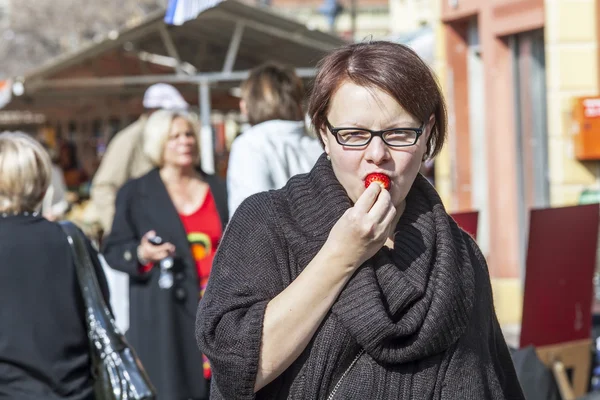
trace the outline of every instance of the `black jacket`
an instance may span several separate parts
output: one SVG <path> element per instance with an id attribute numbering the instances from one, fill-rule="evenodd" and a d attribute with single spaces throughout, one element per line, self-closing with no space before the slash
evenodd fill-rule
<path id="1" fill-rule="evenodd" d="M 38 216 L 13 216 L 0 219 L 0 399 L 40 400 L 61 399 L 77 400 L 84 399 L 93 399 L 90 357 L 90 350 L 85 323 L 85 310 L 69 245 L 60 226 Z M 102 269 L 96 257 L 92 257 L 100 285 L 108 302 L 108 289 Z M 94 251 L 91 246 L 88 241 L 88 251 Z"/>
<path id="2" fill-rule="evenodd" d="M 124 185 L 117 195 L 115 216 L 110 235 L 106 238 L 103 249 L 105 257 L 111 267 L 128 273 L 130 277 L 130 327 L 127 334 L 130 343 L 135 349 L 158 392 L 158 400 L 208 399 L 208 383 L 203 379 L 202 358 L 194 339 L 194 322 L 198 299 L 199 287 L 195 261 L 191 252 L 184 227 L 156 168 L 147 174 Z M 154 267 L 148 274 L 140 274 L 136 251 L 143 235 L 153 229 L 157 234 L 176 247 L 175 264 L 173 268 L 175 281 L 173 288 L 165 290 L 158 286 L 159 269 Z M 224 228 L 227 215 L 226 186 L 213 176 L 204 176 L 214 197 Z M 175 290 L 184 293 L 185 300 L 177 300 Z"/>

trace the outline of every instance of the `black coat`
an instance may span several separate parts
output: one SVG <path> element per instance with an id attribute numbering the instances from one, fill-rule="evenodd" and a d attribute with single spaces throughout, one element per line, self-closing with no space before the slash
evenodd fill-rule
<path id="1" fill-rule="evenodd" d="M 203 376 L 202 357 L 194 338 L 195 315 L 198 302 L 199 285 L 195 261 L 191 252 L 183 224 L 160 176 L 158 168 L 124 185 L 117 195 L 115 216 L 110 235 L 105 240 L 103 251 L 106 259 L 111 267 L 128 273 L 130 277 L 130 325 L 127 336 L 142 362 L 157 390 L 159 400 L 208 399 L 209 386 Z M 162 289 L 158 286 L 159 268 L 154 268 L 147 274 L 140 274 L 136 251 L 143 235 L 153 229 L 157 234 L 176 247 L 174 271 L 175 283 L 171 289 Z M 225 185 L 215 176 L 204 176 L 214 197 L 224 228 L 227 216 L 227 203 Z M 186 299 L 178 301 L 174 291 L 183 291 Z"/>
<path id="2" fill-rule="evenodd" d="M 85 309 L 69 244 L 60 226 L 39 216 L 22 216 L 0 217 L 0 399 L 39 400 L 84 400 L 93 400 L 90 350 L 85 321 Z M 92 257 L 101 288 L 108 304 L 108 288 L 105 277 L 97 257 Z M 93 252 L 91 244 L 87 241 L 88 251 Z"/>

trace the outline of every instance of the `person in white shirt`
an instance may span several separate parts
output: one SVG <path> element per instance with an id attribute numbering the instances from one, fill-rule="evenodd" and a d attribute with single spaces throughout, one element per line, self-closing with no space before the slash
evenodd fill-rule
<path id="1" fill-rule="evenodd" d="M 42 212 L 45 218 L 51 221 L 59 220 L 64 218 L 70 206 L 70 205 L 66 197 L 67 189 L 62 170 L 57 164 L 51 164 L 51 181 L 43 200 L 42 205 Z"/>
<path id="2" fill-rule="evenodd" d="M 247 79 L 242 85 L 242 91 L 240 105 L 241 112 L 246 116 L 251 127 L 234 140 L 230 153 L 227 176 L 228 202 L 230 217 L 245 199 L 254 193 L 282 188 L 293 175 L 309 172 L 323 151 L 317 139 L 310 136 L 306 129 L 302 104 L 305 95 L 303 83 L 291 67 L 269 62 L 254 68 Z"/>

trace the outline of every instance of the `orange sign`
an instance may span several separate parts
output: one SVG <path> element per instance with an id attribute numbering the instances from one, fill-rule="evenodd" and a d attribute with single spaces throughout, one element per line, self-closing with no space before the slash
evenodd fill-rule
<path id="1" fill-rule="evenodd" d="M 575 154 L 578 160 L 600 160 L 600 97 L 581 97 L 574 100 L 573 115 L 574 140 Z"/>
<path id="2" fill-rule="evenodd" d="M 0 80 L 0 109 L 7 105 L 11 101 L 12 95 L 12 81 L 10 80 Z"/>

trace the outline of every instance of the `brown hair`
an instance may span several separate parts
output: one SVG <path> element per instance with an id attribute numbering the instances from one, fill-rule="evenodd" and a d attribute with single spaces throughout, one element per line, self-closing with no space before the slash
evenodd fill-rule
<path id="1" fill-rule="evenodd" d="M 408 112 L 419 120 L 426 123 L 431 115 L 435 115 L 435 123 L 430 134 L 427 146 L 427 155 L 432 157 L 439 153 L 445 141 L 447 128 L 446 105 L 435 76 L 430 69 L 413 50 L 404 45 L 382 41 L 376 41 L 368 43 L 359 43 L 347 45 L 332 52 L 321 60 L 309 100 L 308 112 L 317 133 L 324 129 L 331 98 L 344 81 L 348 80 L 365 87 L 375 87 L 389 93 Z"/>
<path id="2" fill-rule="evenodd" d="M 302 81 L 296 74 L 293 68 L 272 62 L 261 65 L 251 70 L 249 77 L 242 85 L 242 99 L 246 104 L 249 123 L 253 125 L 270 120 L 278 119 L 285 120 L 303 120 L 302 101 L 304 97 L 304 87 Z"/>

